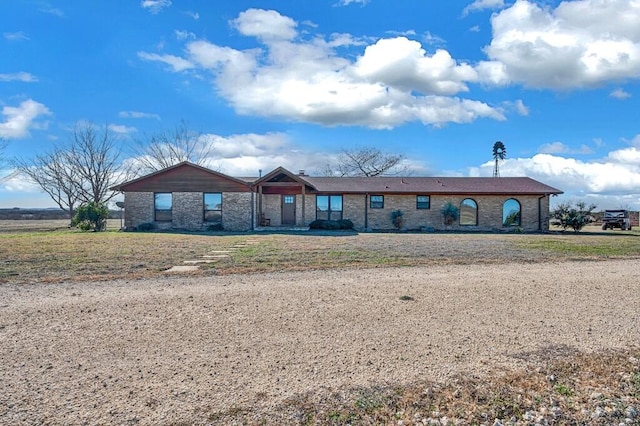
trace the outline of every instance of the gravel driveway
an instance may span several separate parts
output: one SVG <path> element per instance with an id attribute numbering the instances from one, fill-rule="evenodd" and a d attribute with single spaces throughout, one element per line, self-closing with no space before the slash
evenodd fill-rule
<path id="1" fill-rule="evenodd" d="M 0 287 L 0 424 L 176 424 L 206 424 L 212 413 L 236 407 L 268 409 L 301 392 L 332 392 L 345 387 L 383 383 L 408 383 L 424 379 L 444 380 L 452 374 L 466 371 L 477 373 L 505 366 L 526 366 L 530 355 L 546 348 L 566 346 L 587 352 L 612 348 L 624 348 L 640 342 L 640 273 L 635 261 L 619 260 L 605 262 L 525 263 L 323 271 L 253 275 L 42 285 L 4 285 Z"/>

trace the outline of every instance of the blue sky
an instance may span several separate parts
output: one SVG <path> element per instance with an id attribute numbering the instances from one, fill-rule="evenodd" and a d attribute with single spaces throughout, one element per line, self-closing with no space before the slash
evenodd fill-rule
<path id="1" fill-rule="evenodd" d="M 4 156 L 28 158 L 69 140 L 74 123 L 89 122 L 108 127 L 117 135 L 125 158 L 135 161 L 134 144 L 153 133 L 170 130 L 183 120 L 213 147 L 211 162 L 218 170 L 232 175 L 251 176 L 281 166 L 315 175 L 344 148 L 371 147 L 404 155 L 415 175 L 492 176 L 492 145 L 499 139 L 507 147 L 507 158 L 500 166 L 501 176 L 529 176 L 567 192 L 553 201 L 583 200 L 596 203 L 601 208 L 640 208 L 640 0 L 523 1 L 483 0 L 314 0 L 210 1 L 198 0 L 1 1 L 0 5 L 0 134 L 8 144 Z M 0 207 L 48 207 L 54 204 L 22 177 L 10 177 L 10 165 L 0 171 Z"/>

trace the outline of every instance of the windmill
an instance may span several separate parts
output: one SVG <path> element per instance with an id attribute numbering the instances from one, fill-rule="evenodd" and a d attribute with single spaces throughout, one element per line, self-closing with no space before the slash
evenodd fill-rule
<path id="1" fill-rule="evenodd" d="M 506 158 L 506 149 L 504 145 L 501 141 L 496 141 L 493 146 L 493 157 L 495 161 L 494 169 L 493 173 L 493 177 L 500 177 L 499 168 L 499 162 Z"/>

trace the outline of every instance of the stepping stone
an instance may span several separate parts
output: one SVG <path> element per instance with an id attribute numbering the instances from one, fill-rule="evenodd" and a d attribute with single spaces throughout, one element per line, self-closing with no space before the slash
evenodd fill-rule
<path id="1" fill-rule="evenodd" d="M 208 263 L 212 263 L 216 261 L 218 259 L 200 259 L 198 260 L 187 260 L 183 261 L 183 263 L 188 264 Z"/>
<path id="2" fill-rule="evenodd" d="M 232 253 L 232 251 L 230 250 L 213 250 L 215 251 L 211 251 L 211 253 L 217 254 Z"/>
<path id="3" fill-rule="evenodd" d="M 220 255 L 203 255 L 202 257 L 206 259 L 226 258 L 228 258 L 231 256 L 224 254 Z"/>
<path id="4" fill-rule="evenodd" d="M 199 269 L 199 266 L 189 266 L 182 265 L 178 266 L 174 266 L 171 268 L 165 271 L 166 272 L 190 272 L 195 271 Z"/>

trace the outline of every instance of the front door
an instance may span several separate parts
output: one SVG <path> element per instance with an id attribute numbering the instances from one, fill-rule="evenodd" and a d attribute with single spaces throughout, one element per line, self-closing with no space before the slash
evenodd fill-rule
<path id="1" fill-rule="evenodd" d="M 282 195 L 282 225 L 295 225 L 295 195 Z"/>

